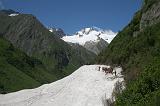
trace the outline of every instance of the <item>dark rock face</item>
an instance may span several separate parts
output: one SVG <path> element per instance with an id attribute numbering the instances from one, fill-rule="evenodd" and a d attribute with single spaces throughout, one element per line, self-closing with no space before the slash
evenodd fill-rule
<path id="1" fill-rule="evenodd" d="M 82 62 L 85 61 L 86 61 L 86 65 L 87 64 L 90 64 L 90 62 L 85 60 L 90 60 L 90 59 L 92 56 L 92 58 L 96 57 L 96 55 L 88 50 L 82 46 L 78 44 L 70 43 L 68 43 L 72 46 L 73 50 L 78 57 L 80 54 L 81 58 L 81 61 L 82 59 L 81 64 L 84 65 L 85 65 L 85 63 Z M 91 56 L 91 57 L 89 57 L 87 56 Z"/>
<path id="2" fill-rule="evenodd" d="M 30 15 L 21 15 L 17 17 L 13 17 L 12 21 L 9 26 L 9 28 L 4 35 L 4 37 L 10 41 L 17 47 L 24 50 L 28 55 L 35 55 L 33 54 L 37 52 L 42 53 L 40 52 L 47 50 L 45 49 L 49 49 L 48 44 L 49 46 L 49 42 L 54 41 L 56 38 L 48 36 L 47 36 L 44 34 L 48 32 L 47 31 L 36 19 L 36 18 Z"/>
<path id="3" fill-rule="evenodd" d="M 65 36 L 66 36 L 66 35 L 62 29 L 60 28 L 56 29 L 58 28 L 51 28 L 49 29 L 51 33 L 52 31 L 57 37 L 61 38 Z"/>
<path id="4" fill-rule="evenodd" d="M 150 26 L 156 23 L 160 22 L 160 2 L 159 2 L 155 4 L 150 7 L 147 11 L 142 14 L 142 16 L 140 24 L 140 28 L 141 30 L 147 27 L 148 26 Z"/>
<path id="5" fill-rule="evenodd" d="M 97 42 L 89 41 L 85 43 L 84 47 L 88 50 L 96 54 L 97 55 L 104 49 L 108 46 L 108 44 L 105 40 L 101 39 Z"/>

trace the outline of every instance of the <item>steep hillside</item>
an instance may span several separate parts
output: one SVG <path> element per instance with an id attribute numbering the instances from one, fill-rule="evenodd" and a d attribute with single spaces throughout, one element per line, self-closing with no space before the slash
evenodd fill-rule
<path id="1" fill-rule="evenodd" d="M 72 72 L 76 69 L 83 64 L 84 64 L 88 63 L 93 60 L 95 56 L 93 53 L 84 51 L 79 53 L 75 51 L 75 48 L 73 48 L 58 37 L 53 33 L 52 33 L 41 24 L 33 15 L 25 14 L 20 14 L 11 16 L 7 14 L 0 14 L 0 27 L 1 25 L 0 34 L 2 34 L 3 35 L 5 39 L 9 40 L 14 46 L 14 47 L 18 48 L 23 51 L 28 55 L 36 58 L 40 60 L 45 66 L 50 73 L 56 76 L 56 79 L 62 78 Z M 67 70 L 71 70 L 68 73 Z M 85 57 L 81 57 L 84 56 L 86 56 Z"/>
<path id="2" fill-rule="evenodd" d="M 11 43 L 10 43 L 0 36 L 0 93 L 6 93 L 15 91 L 28 88 L 32 88 L 37 87 L 45 83 L 48 83 L 54 81 L 56 78 L 56 76 L 49 74 L 42 63 L 38 60 L 34 58 L 32 58 L 28 56 L 24 53 L 19 50 L 14 48 Z"/>
<path id="3" fill-rule="evenodd" d="M 122 106 L 127 105 L 134 105 L 147 106 L 145 105 L 155 106 L 159 104 L 160 98 L 159 100 L 160 94 L 160 82 L 159 78 L 160 74 L 159 68 L 160 70 L 160 19 L 159 21 L 160 13 L 160 4 L 159 0 L 145 0 L 142 10 L 138 11 L 135 15 L 133 19 L 128 26 L 127 26 L 118 34 L 105 51 L 100 54 L 96 60 L 100 63 L 104 63 L 114 65 L 120 65 L 123 67 L 124 71 L 125 79 L 127 83 L 127 89 L 121 94 L 123 95 L 119 95 L 116 104 Z"/>

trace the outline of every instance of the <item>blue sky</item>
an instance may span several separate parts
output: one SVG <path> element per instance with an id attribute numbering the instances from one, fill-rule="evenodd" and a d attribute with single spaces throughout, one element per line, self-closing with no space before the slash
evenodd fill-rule
<path id="1" fill-rule="evenodd" d="M 66 33 L 71 34 L 85 27 L 89 27 L 94 26 L 105 29 L 110 29 L 116 32 L 120 30 L 126 25 L 129 23 L 133 16 L 136 11 L 139 10 L 142 4 L 142 0 L 0 0 L 0 7 L 4 9 L 12 9 L 19 12 L 32 14 L 36 16 L 45 26 L 62 28 Z"/>

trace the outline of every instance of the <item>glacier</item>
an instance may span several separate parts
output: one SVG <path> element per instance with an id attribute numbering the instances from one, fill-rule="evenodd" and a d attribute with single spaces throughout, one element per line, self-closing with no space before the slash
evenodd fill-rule
<path id="1" fill-rule="evenodd" d="M 105 72 L 102 71 L 102 67 L 108 67 L 110 66 L 102 65 L 84 65 L 78 69 L 70 75 L 62 79 L 55 82 L 49 84 L 45 84 L 37 88 L 33 89 L 27 89 L 7 94 L 0 94 L 0 106 L 106 106 L 107 100 L 109 100 L 112 102 L 116 101 L 115 100 L 114 92 L 115 90 L 117 82 L 122 84 L 122 91 L 125 87 L 124 80 L 122 73 L 121 75 L 122 69 L 121 67 L 115 67 L 113 70 L 117 72 L 117 76 L 110 74 L 105 75 Z M 99 72 L 99 67 L 101 67 L 101 69 Z"/>

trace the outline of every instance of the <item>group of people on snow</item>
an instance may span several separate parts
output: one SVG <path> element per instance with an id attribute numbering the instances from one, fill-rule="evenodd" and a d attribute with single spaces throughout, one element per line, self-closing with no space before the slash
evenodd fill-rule
<path id="1" fill-rule="evenodd" d="M 116 70 L 113 70 L 113 67 L 108 67 L 110 68 L 105 67 L 100 67 L 99 65 L 98 70 L 99 72 L 101 69 L 102 68 L 102 71 L 105 72 L 106 76 L 108 73 L 114 74 L 116 77 Z"/>

